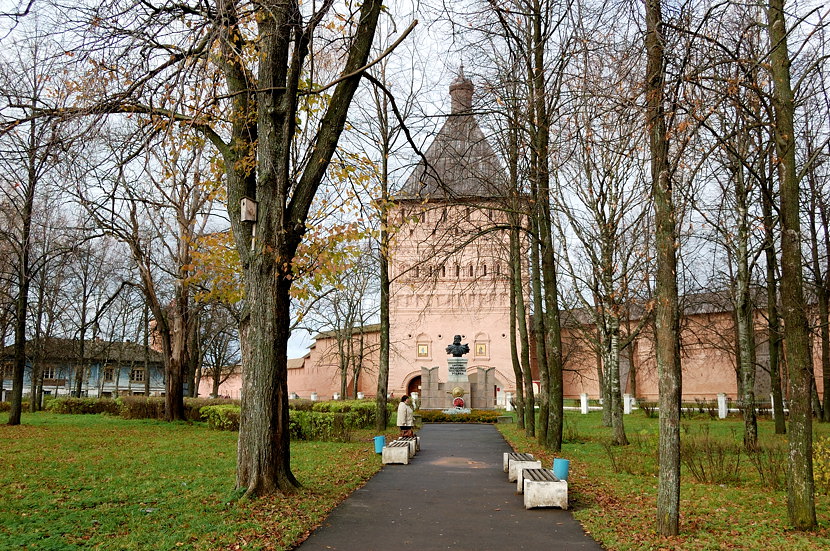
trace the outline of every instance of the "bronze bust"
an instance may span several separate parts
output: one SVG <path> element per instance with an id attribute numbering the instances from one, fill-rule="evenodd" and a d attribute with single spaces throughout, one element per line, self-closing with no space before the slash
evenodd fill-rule
<path id="1" fill-rule="evenodd" d="M 461 335 L 455 335 L 454 339 L 452 344 L 446 347 L 446 352 L 454 357 L 462 357 L 463 354 L 469 353 L 469 344 L 461 344 Z"/>

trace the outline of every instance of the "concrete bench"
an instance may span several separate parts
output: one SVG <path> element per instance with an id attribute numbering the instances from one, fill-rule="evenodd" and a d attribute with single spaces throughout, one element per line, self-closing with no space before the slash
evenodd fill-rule
<path id="1" fill-rule="evenodd" d="M 513 459 L 509 462 L 508 473 L 508 482 L 516 482 L 521 471 L 525 469 L 542 469 L 542 464 L 540 460 L 517 460 Z"/>
<path id="2" fill-rule="evenodd" d="M 517 460 L 526 461 L 533 460 L 533 455 L 528 453 L 524 453 L 506 452 L 503 456 L 503 470 L 506 474 L 509 470 L 509 462 L 512 460 Z"/>
<path id="3" fill-rule="evenodd" d="M 409 457 L 411 458 L 415 456 L 416 452 L 420 450 L 419 437 L 402 437 L 395 440 L 395 442 L 402 442 L 406 443 L 409 447 Z"/>
<path id="4" fill-rule="evenodd" d="M 410 444 L 407 442 L 398 441 L 396 440 L 383 447 L 382 452 L 382 464 L 388 464 L 395 463 L 408 464 L 410 456 Z"/>
<path id="5" fill-rule="evenodd" d="M 526 509 L 541 507 L 560 507 L 565 511 L 568 507 L 568 486 L 567 481 L 559 480 L 550 469 L 525 469 L 522 474 L 523 478 L 524 505 Z"/>

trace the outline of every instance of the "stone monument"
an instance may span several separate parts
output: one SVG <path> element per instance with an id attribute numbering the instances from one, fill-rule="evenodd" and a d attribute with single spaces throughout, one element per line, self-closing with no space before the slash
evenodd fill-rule
<path id="1" fill-rule="evenodd" d="M 452 343 L 446 347 L 446 353 L 451 356 L 447 359 L 448 367 L 448 378 L 446 383 L 440 382 L 438 377 L 439 367 L 427 368 L 422 368 L 421 383 L 422 398 L 421 409 L 479 408 L 488 409 L 495 407 L 494 393 L 495 394 L 494 368 L 478 368 L 476 375 L 477 382 L 471 382 L 467 373 L 468 359 L 463 356 L 469 352 L 469 344 L 461 344 L 462 335 L 455 335 Z"/>
<path id="2" fill-rule="evenodd" d="M 469 353 L 469 344 L 461 344 L 461 335 L 455 335 L 452 343 L 446 347 L 446 353 L 452 356 L 447 359 L 449 371 L 448 386 L 451 387 L 449 407 L 462 408 L 469 407 L 470 387 L 470 383 L 467 371 L 468 359 L 463 357 L 463 355 Z M 464 396 L 467 396 L 466 401 Z"/>

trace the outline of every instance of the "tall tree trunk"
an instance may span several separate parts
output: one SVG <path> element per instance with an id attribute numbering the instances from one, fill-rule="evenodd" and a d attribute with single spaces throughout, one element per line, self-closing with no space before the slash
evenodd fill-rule
<path id="1" fill-rule="evenodd" d="M 29 290 L 31 282 L 30 256 L 31 252 L 31 230 L 36 180 L 36 122 L 34 118 L 30 123 L 29 141 L 27 165 L 27 182 L 24 188 L 23 204 L 21 208 L 21 230 L 18 255 L 17 282 L 18 291 L 15 307 L 15 328 L 14 357 L 11 400 L 9 418 L 7 424 L 12 426 L 21 424 L 22 401 L 26 360 L 25 350 L 26 338 L 26 322 Z M 33 98 L 32 110 L 34 113 L 37 103 Z"/>
<path id="2" fill-rule="evenodd" d="M 380 274 L 380 343 L 376 398 L 376 429 L 379 433 L 385 430 L 389 421 L 389 413 L 387 407 L 390 349 L 390 289 L 389 266 L 389 199 L 388 176 L 388 144 L 385 143 L 382 157 L 380 219 L 381 230 L 380 235 L 379 266 Z M 388 100 L 384 94 L 383 99 L 384 103 Z"/>
<path id="3" fill-rule="evenodd" d="M 606 360 L 606 375 L 610 380 L 611 413 L 612 441 L 615 445 L 623 446 L 628 444 L 623 421 L 624 408 L 619 369 L 620 359 L 619 339 L 620 335 L 619 319 L 611 315 L 607 321 L 609 327 L 608 344 Z"/>
<path id="4" fill-rule="evenodd" d="M 647 124 L 651 157 L 651 172 L 656 231 L 655 240 L 657 259 L 656 290 L 656 353 L 659 377 L 659 472 L 657 506 L 657 532 L 665 537 L 679 534 L 680 482 L 680 435 L 681 373 L 679 353 L 679 328 L 676 249 L 677 243 L 676 217 L 668 155 L 669 149 L 664 107 L 665 65 L 665 47 L 661 6 L 661 0 L 646 0 L 646 37 L 647 61 L 646 76 Z"/>
<path id="5" fill-rule="evenodd" d="M 770 44 L 770 69 L 773 82 L 773 104 L 775 115 L 775 136 L 780 182 L 781 210 L 781 299 L 789 379 L 790 400 L 789 406 L 788 505 L 789 520 L 796 529 L 811 530 L 816 526 L 812 456 L 812 419 L 810 401 L 813 374 L 808 342 L 809 331 L 805 308 L 801 254 L 799 206 L 799 185 L 796 163 L 794 136 L 794 98 L 791 86 L 786 24 L 784 14 L 784 0 L 770 0 L 767 13 Z"/>
<path id="6" fill-rule="evenodd" d="M 786 423 L 783 400 L 780 354 L 782 340 L 778 307 L 778 288 L 776 272 L 778 260 L 775 244 L 774 230 L 776 223 L 773 213 L 773 193 L 771 181 L 765 178 L 761 181 L 762 189 L 762 206 L 764 230 L 764 249 L 766 264 L 766 290 L 767 328 L 769 367 L 773 405 L 773 412 L 776 434 L 786 434 Z"/>
<path id="7" fill-rule="evenodd" d="M 524 322 L 519 316 L 519 303 L 524 297 L 517 293 L 517 287 L 520 292 L 521 284 L 521 268 L 517 266 L 520 262 L 519 249 L 519 228 L 512 223 L 509 236 L 510 242 L 510 251 L 509 255 L 511 271 L 510 278 L 510 325 L 509 323 L 511 362 L 516 383 L 516 395 L 515 400 L 517 415 L 518 428 L 525 429 L 525 405 L 523 388 L 524 384 L 523 372 L 518 349 L 517 334 L 519 321 Z"/>
<path id="8" fill-rule="evenodd" d="M 524 428 L 527 435 L 533 437 L 536 433 L 536 423 L 535 394 L 532 375 L 530 342 L 527 321 L 527 312 L 524 294 L 525 290 L 522 278 L 523 273 L 522 262 L 523 254 L 517 254 L 511 261 L 513 272 L 513 284 L 516 288 L 516 296 L 517 304 L 516 319 L 519 332 L 520 356 L 524 387 L 523 399 L 524 411 Z M 516 244 L 521 244 L 519 239 Z"/>
<path id="9" fill-rule="evenodd" d="M 246 490 L 246 495 L 258 495 L 291 492 L 299 485 L 290 468 L 289 414 L 287 380 L 287 356 L 288 324 L 281 321 L 290 319 L 289 274 L 278 274 L 274 257 L 270 255 L 258 255 L 252 259 L 246 275 L 246 296 L 256 296 L 258 300 L 247 302 L 248 312 L 243 320 L 246 345 L 243 350 L 243 381 L 240 427 L 238 449 L 237 487 Z"/>
<path id="10" fill-rule="evenodd" d="M 170 352 L 167 365 L 165 391 L 165 421 L 184 420 L 184 384 L 186 367 L 188 360 L 187 340 L 188 308 L 186 297 L 181 301 L 177 298 L 170 321 L 171 328 L 169 337 L 170 345 Z M 145 373 L 145 379 L 149 377 L 149 373 Z"/>
<path id="11" fill-rule="evenodd" d="M 545 73 L 545 45 L 542 28 L 543 10 L 538 0 L 534 0 L 533 10 L 532 67 L 532 109 L 534 114 L 533 143 L 535 158 L 533 178 L 538 192 L 538 232 L 541 250 L 541 274 L 544 285 L 544 305 L 547 384 L 542 392 L 547 395 L 547 411 L 543 414 L 540 410 L 540 424 L 548 426 L 540 443 L 545 447 L 554 451 L 561 450 L 563 425 L 563 380 L 560 317 L 558 302 L 558 288 L 554 246 L 552 236 L 552 218 L 550 202 L 550 177 L 549 164 L 550 120 Z"/>
<path id="12" fill-rule="evenodd" d="M 826 211 L 827 207 L 824 200 L 819 198 L 819 192 L 814 167 L 809 167 L 807 171 L 807 178 L 810 190 L 810 207 L 808 211 L 811 259 L 812 259 L 813 284 L 815 291 L 818 309 L 818 324 L 820 340 L 822 376 L 824 392 L 821 407 L 822 415 L 820 419 L 825 422 L 830 421 L 830 369 L 830 329 L 828 325 L 828 315 L 830 311 L 830 297 L 828 297 L 827 274 L 822 268 L 819 239 L 819 222 L 817 215 L 821 216 L 822 230 L 825 236 L 821 241 L 825 251 L 829 251 L 828 244 L 830 233 L 826 225 L 827 221 Z M 814 153 L 811 138 L 807 137 L 807 157 L 812 158 Z"/>
<path id="13" fill-rule="evenodd" d="M 531 242 L 531 288 L 533 295 L 534 310 L 533 315 L 533 332 L 535 343 L 535 354 L 539 373 L 540 385 L 538 423 L 536 425 L 536 432 L 537 440 L 541 443 L 547 441 L 549 408 L 549 394 L 547 390 L 549 381 L 545 333 L 545 322 L 543 306 L 539 251 L 539 244 L 535 238 Z M 538 231 L 538 221 L 534 219 L 534 230 Z M 535 416 L 535 403 L 533 411 Z"/>
<path id="14" fill-rule="evenodd" d="M 150 396 L 150 383 L 151 376 L 149 364 L 150 344 L 149 312 L 149 308 L 145 300 L 144 306 L 143 325 L 144 330 L 143 333 L 143 342 L 144 346 L 143 355 L 143 365 L 145 374 L 144 389 L 144 396 Z"/>
<path id="15" fill-rule="evenodd" d="M 741 376 L 742 408 L 744 423 L 744 445 L 747 450 L 754 450 L 757 446 L 758 433 L 755 406 L 755 348 L 754 307 L 750 294 L 749 241 L 749 232 L 748 193 L 743 177 L 744 172 L 736 161 L 735 182 L 735 193 L 738 219 L 737 252 L 737 288 L 736 313 L 740 356 L 739 357 L 739 371 Z"/>

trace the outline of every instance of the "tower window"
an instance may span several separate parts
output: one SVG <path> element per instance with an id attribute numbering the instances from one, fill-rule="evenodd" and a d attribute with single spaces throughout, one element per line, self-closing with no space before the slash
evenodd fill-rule
<path id="1" fill-rule="evenodd" d="M 473 277 L 474 275 L 474 266 L 472 265 L 470 265 L 469 270 L 469 277 Z"/>
<path id="2" fill-rule="evenodd" d="M 487 275 L 487 266 L 488 265 L 484 264 L 482 266 L 482 275 L 485 276 Z"/>

